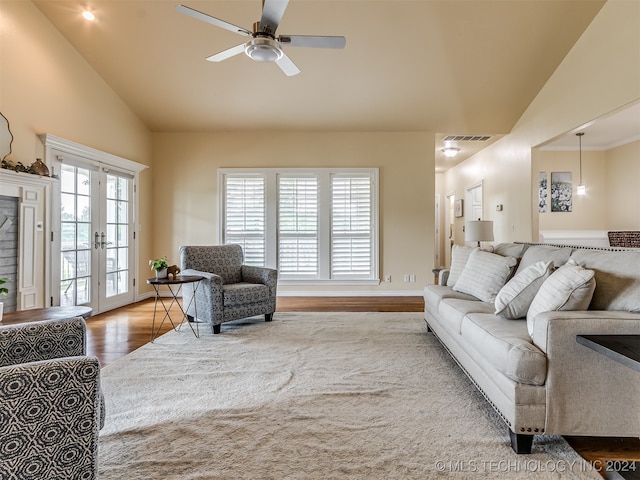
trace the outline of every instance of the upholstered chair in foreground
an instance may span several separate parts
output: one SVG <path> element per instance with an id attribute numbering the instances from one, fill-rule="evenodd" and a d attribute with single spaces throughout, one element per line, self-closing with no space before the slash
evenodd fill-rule
<path id="1" fill-rule="evenodd" d="M 100 365 L 95 357 L 86 356 L 86 325 L 81 317 L 67 319 L 0 326 L 0 430 L 0 479 L 96 479 L 98 475 L 97 462 L 98 434 L 104 423 L 104 404 L 100 386 Z"/>
<path id="2" fill-rule="evenodd" d="M 263 314 L 267 322 L 272 320 L 276 305 L 277 271 L 273 269 L 243 265 L 244 257 L 241 245 L 230 244 L 214 246 L 180 246 L 181 275 L 198 275 L 206 278 L 197 284 L 186 284 L 183 288 L 183 303 L 190 321 L 197 315 L 197 320 L 211 323 L 214 334 L 220 333 L 222 323 Z M 193 301 L 194 289 L 196 293 Z"/>

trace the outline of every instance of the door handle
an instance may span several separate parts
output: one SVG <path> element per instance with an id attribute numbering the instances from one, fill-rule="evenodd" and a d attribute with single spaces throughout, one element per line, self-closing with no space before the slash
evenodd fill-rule
<path id="1" fill-rule="evenodd" d="M 105 239 L 106 234 L 103 232 L 101 234 L 101 240 L 100 245 L 103 250 L 107 245 L 110 245 L 114 242 L 106 242 Z M 96 235 L 97 237 L 97 232 Z"/>
<path id="2" fill-rule="evenodd" d="M 96 230 L 94 237 L 94 248 L 97 249 L 99 248 L 100 244 L 99 239 L 99 235 L 97 231 Z"/>

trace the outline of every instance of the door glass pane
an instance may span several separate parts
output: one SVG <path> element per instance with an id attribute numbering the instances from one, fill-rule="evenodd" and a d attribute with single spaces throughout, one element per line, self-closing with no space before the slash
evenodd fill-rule
<path id="1" fill-rule="evenodd" d="M 125 293 L 129 291 L 128 259 L 129 255 L 128 246 L 129 246 L 128 211 L 130 207 L 128 200 L 128 192 L 131 180 L 107 173 L 107 184 L 106 195 L 107 209 L 106 229 L 107 233 L 106 258 L 107 268 L 106 285 L 106 296 L 109 297 Z"/>
<path id="2" fill-rule="evenodd" d="M 91 225 L 92 215 L 90 199 L 90 171 L 71 165 L 62 165 L 61 172 L 61 277 L 60 304 L 64 306 L 69 305 L 77 305 L 89 302 L 91 297 Z"/>

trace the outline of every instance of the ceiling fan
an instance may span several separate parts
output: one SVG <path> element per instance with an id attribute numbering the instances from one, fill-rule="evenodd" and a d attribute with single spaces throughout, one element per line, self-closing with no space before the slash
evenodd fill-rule
<path id="1" fill-rule="evenodd" d="M 275 62 L 288 77 L 300 73 L 299 69 L 283 51 L 282 46 L 343 49 L 346 43 L 345 36 L 325 36 L 281 35 L 276 38 L 275 33 L 283 16 L 289 0 L 263 0 L 261 20 L 253 24 L 253 32 L 183 5 L 179 5 L 175 7 L 177 11 L 197 19 L 250 38 L 247 42 L 208 57 L 207 60 L 217 62 L 227 59 L 243 52 L 253 60 L 261 62 Z"/>

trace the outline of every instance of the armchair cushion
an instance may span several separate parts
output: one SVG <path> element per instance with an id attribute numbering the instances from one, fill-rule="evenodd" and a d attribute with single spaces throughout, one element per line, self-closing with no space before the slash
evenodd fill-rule
<path id="1" fill-rule="evenodd" d="M 258 302 L 269 301 L 269 288 L 265 285 L 240 282 L 223 286 L 224 304 L 226 306 L 235 306 Z"/>

